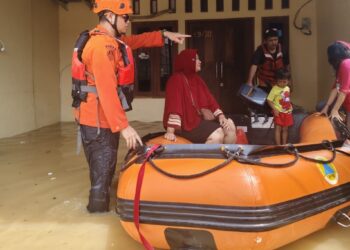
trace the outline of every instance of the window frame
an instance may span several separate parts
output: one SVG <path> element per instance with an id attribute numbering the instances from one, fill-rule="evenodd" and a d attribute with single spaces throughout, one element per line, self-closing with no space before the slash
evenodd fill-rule
<path id="1" fill-rule="evenodd" d="M 135 65 L 135 84 L 134 93 L 135 97 L 140 98 L 144 97 L 155 98 L 165 98 L 165 89 L 163 92 L 161 89 L 161 75 L 160 71 L 161 57 L 161 48 L 141 48 L 139 49 L 149 51 L 151 67 L 150 71 L 150 75 L 151 89 L 149 92 L 145 91 L 139 91 L 139 86 L 137 72 L 137 59 L 136 54 L 138 50 L 133 50 Z M 144 28 L 150 31 L 154 31 L 162 29 L 162 27 L 171 27 L 173 31 L 178 32 L 178 21 L 153 21 L 151 22 L 133 22 L 131 25 L 131 34 L 137 34 L 138 30 Z M 173 64 L 175 56 L 177 55 L 178 49 L 178 45 L 174 42 L 171 49 L 171 59 Z M 172 73 L 170 71 L 169 77 Z"/>

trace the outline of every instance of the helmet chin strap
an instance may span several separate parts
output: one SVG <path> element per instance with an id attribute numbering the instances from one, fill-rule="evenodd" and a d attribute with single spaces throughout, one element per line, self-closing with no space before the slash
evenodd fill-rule
<path id="1" fill-rule="evenodd" d="M 113 14 L 115 15 L 115 19 L 114 23 L 110 22 L 108 18 L 106 18 L 107 21 L 112 27 L 115 31 L 116 33 L 116 37 L 120 37 L 122 34 L 118 31 L 117 24 L 117 14 Z"/>

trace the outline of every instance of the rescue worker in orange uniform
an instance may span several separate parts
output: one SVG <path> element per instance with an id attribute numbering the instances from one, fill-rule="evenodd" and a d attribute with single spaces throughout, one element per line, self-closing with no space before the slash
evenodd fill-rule
<path id="1" fill-rule="evenodd" d="M 83 50 L 81 58 L 86 70 L 87 84 L 93 91 L 88 91 L 86 100 L 82 101 L 75 110 L 75 117 L 80 127 L 81 136 L 85 155 L 89 165 L 91 186 L 87 208 L 89 212 L 104 212 L 109 211 L 110 187 L 115 170 L 117 158 L 117 153 L 120 133 L 125 140 L 128 148 L 135 148 L 137 143 L 142 144 L 141 140 L 137 132 L 129 125 L 128 120 L 118 95 L 117 87 L 125 82 L 130 83 L 134 77 L 134 68 L 132 55 L 129 50 L 144 47 L 158 47 L 163 46 L 165 37 L 177 43 L 182 43 L 187 35 L 166 31 L 158 31 L 146 33 L 139 35 L 125 36 L 129 23 L 129 15 L 132 11 L 130 0 L 96 0 L 92 11 L 99 16 L 99 24 L 90 33 L 90 37 Z M 126 50 L 124 54 L 122 49 Z"/>

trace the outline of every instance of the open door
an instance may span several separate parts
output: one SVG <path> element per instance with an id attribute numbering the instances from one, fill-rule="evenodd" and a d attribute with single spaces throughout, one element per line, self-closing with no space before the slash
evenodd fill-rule
<path id="1" fill-rule="evenodd" d="M 227 114 L 246 114 L 247 110 L 241 99 L 236 95 L 239 89 L 246 79 L 248 74 L 252 55 L 254 51 L 254 18 L 241 18 L 243 19 L 207 20 L 186 21 L 186 33 L 193 36 L 187 40 L 187 47 L 197 49 L 200 58 L 202 62 L 202 68 L 201 75 L 223 110 Z"/>

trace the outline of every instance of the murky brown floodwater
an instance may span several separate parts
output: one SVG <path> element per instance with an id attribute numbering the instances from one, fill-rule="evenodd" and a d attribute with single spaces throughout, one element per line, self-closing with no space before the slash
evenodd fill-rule
<path id="1" fill-rule="evenodd" d="M 89 187 L 89 180 L 87 166 L 82 152 L 78 157 L 75 153 L 75 125 L 71 123 L 64 123 L 47 127 L 15 137 L 0 140 L 0 249 L 36 249 L 51 249 L 102 249 L 135 250 L 143 248 L 126 234 L 120 224 L 118 217 L 114 211 L 103 214 L 89 214 L 85 209 Z M 311 250 L 344 250 L 350 248 L 350 229 L 346 230 L 333 225 L 327 228 L 289 245 L 281 249 L 286 250 L 306 249 Z M 162 130 L 161 123 L 147 123 L 135 122 L 131 123 L 141 135 Z M 125 142 L 121 140 L 119 155 L 119 159 L 123 158 L 126 153 Z M 110 207 L 114 207 L 113 200 Z"/>

